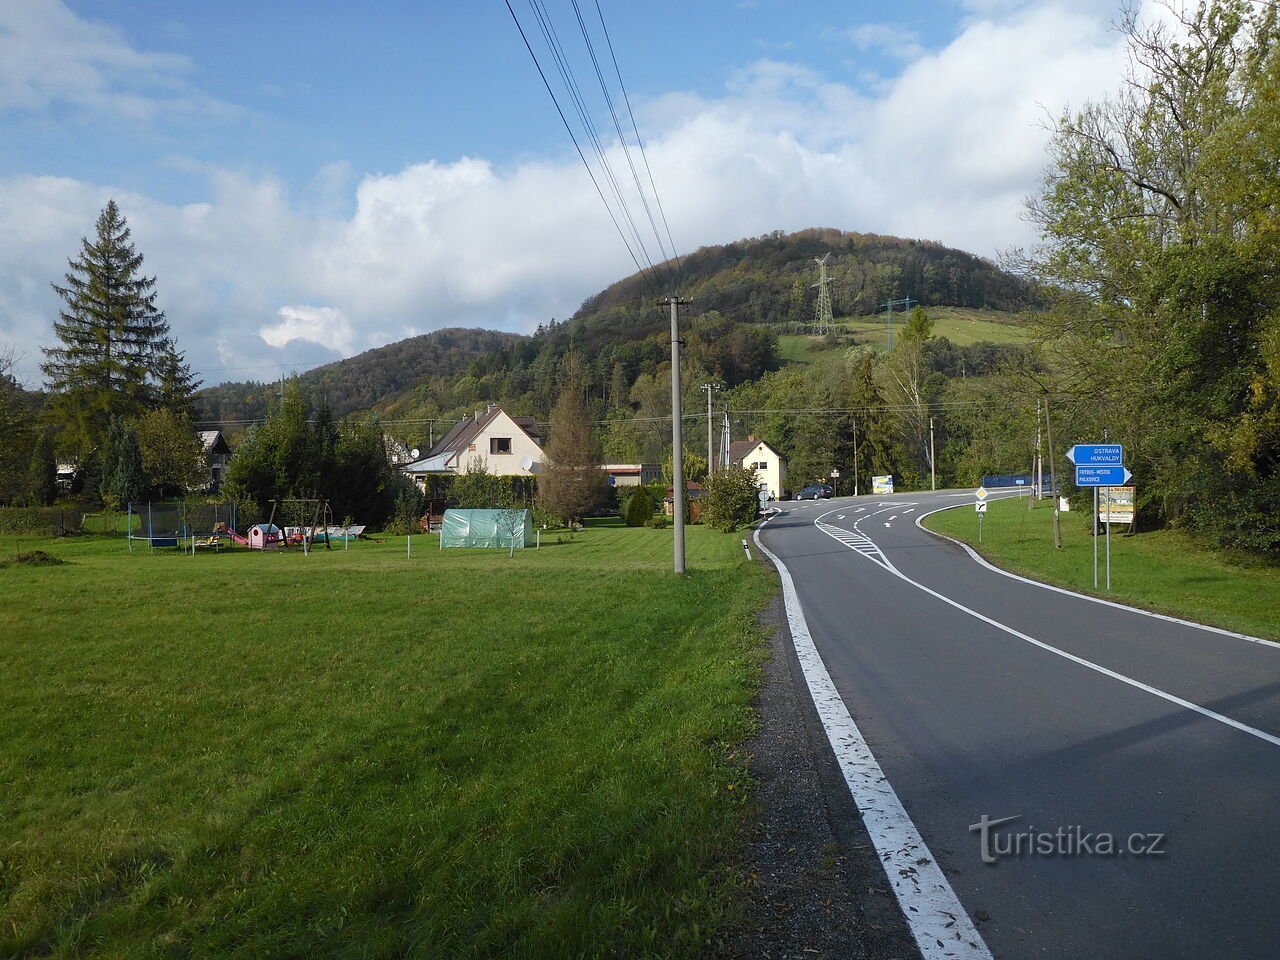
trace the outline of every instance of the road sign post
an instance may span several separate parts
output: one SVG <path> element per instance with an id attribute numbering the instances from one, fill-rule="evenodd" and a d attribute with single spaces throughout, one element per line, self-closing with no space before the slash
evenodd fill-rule
<path id="1" fill-rule="evenodd" d="M 1105 488 L 1106 494 L 1106 516 L 1104 522 L 1106 526 L 1106 586 L 1109 593 L 1111 589 L 1111 549 L 1110 542 L 1111 538 L 1110 531 L 1110 504 L 1111 500 L 1110 491 L 1110 487 Z"/>
<path id="2" fill-rule="evenodd" d="M 1092 522 L 1093 560 L 1093 584 L 1096 591 L 1098 586 L 1098 551 L 1097 547 L 1098 521 L 1098 488 L 1094 487 L 1094 506 Z"/>
<path id="3" fill-rule="evenodd" d="M 1111 488 L 1126 485 L 1133 476 L 1123 462 L 1123 446 L 1118 444 L 1076 444 L 1067 453 L 1068 458 L 1075 466 L 1075 482 L 1078 487 L 1092 487 L 1094 491 L 1093 527 L 1094 589 L 1098 588 L 1098 558 L 1099 490 L 1105 490 L 1105 515 L 1101 518 L 1106 527 L 1106 589 L 1111 590 L 1110 525 Z"/>

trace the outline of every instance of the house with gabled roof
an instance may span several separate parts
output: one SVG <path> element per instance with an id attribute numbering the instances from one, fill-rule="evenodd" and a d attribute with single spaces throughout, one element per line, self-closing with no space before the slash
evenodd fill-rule
<path id="1" fill-rule="evenodd" d="M 498 476 L 533 476 L 541 472 L 545 458 L 536 421 L 531 417 L 513 417 L 498 405 L 489 405 L 486 409 L 464 418 L 446 433 L 424 457 L 401 466 L 400 470 L 424 488 L 430 476 L 455 475 L 466 473 L 473 463 L 481 465 L 488 473 Z"/>
<path id="2" fill-rule="evenodd" d="M 199 430 L 197 435 L 209 474 L 207 490 L 217 492 L 223 482 L 232 453 L 231 449 L 224 435 L 218 430 Z"/>
<path id="3" fill-rule="evenodd" d="M 765 441 L 759 440 L 753 435 L 749 434 L 746 440 L 732 442 L 729 447 L 728 460 L 731 465 L 755 471 L 757 482 L 760 487 L 768 491 L 770 499 L 780 499 L 785 488 L 786 470 L 785 460 L 779 452 Z"/>

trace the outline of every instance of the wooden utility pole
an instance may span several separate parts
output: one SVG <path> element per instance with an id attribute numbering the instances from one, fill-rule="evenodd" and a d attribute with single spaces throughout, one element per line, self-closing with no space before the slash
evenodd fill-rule
<path id="1" fill-rule="evenodd" d="M 682 575 L 685 571 L 684 510 L 686 491 L 683 468 L 681 391 L 680 378 L 680 347 L 682 343 L 679 334 L 679 306 L 689 304 L 689 300 L 678 297 L 666 297 L 658 303 L 670 307 L 671 348 L 672 435 L 673 449 L 673 518 L 674 540 L 674 572 Z"/>
<path id="2" fill-rule="evenodd" d="M 703 383 L 701 387 L 707 394 L 707 473 L 708 477 L 714 470 L 714 448 L 712 422 L 712 395 L 723 388 L 722 383 Z"/>
<path id="3" fill-rule="evenodd" d="M 930 452 L 929 456 L 930 460 L 931 486 L 931 491 L 936 491 L 936 465 L 934 439 L 934 417 L 931 416 L 929 421 L 930 439 Z"/>
<path id="4" fill-rule="evenodd" d="M 1052 492 L 1053 528 L 1054 544 L 1056 549 L 1061 549 L 1060 520 L 1059 514 L 1060 500 L 1060 492 L 1056 484 L 1054 467 L 1055 449 L 1053 444 L 1048 395 L 1046 391 L 1044 408 L 1046 432 L 1049 460 L 1050 485 Z"/>

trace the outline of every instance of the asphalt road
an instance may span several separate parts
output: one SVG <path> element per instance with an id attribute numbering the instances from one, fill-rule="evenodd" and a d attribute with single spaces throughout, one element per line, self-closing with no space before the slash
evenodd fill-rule
<path id="1" fill-rule="evenodd" d="M 958 500 L 954 491 L 784 504 L 759 537 L 790 571 L 810 633 L 842 700 L 992 955 L 1005 958 L 1274 958 L 1280 955 L 1280 648 L 1107 606 L 1009 578 L 980 565 L 958 546 L 918 529 L 917 516 Z M 979 833 L 969 829 L 982 818 L 1019 818 L 992 831 L 995 846 L 1024 843 L 1023 850 L 984 864 Z M 1144 846 L 1160 834 L 1159 855 L 1101 855 L 1101 833 Z M 958 501 L 971 511 L 972 492 Z"/>

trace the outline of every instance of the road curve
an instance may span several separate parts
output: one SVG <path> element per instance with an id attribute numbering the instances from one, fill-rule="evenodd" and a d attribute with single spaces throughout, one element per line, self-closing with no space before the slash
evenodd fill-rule
<path id="1" fill-rule="evenodd" d="M 1280 859 L 1280 647 L 1103 604 L 1010 578 L 975 561 L 963 548 L 918 528 L 919 515 L 959 502 L 969 510 L 973 494 L 950 491 L 783 504 L 758 536 L 787 568 L 815 647 L 844 705 L 984 942 L 995 957 L 1274 957 L 1280 954 Z M 983 819 L 1018 818 L 990 831 L 995 847 L 1023 844 L 1023 850 L 984 864 L 979 833 L 969 829 Z M 1132 835 L 1161 836 L 1158 855 L 1102 854 L 1104 833 L 1126 848 Z"/>

